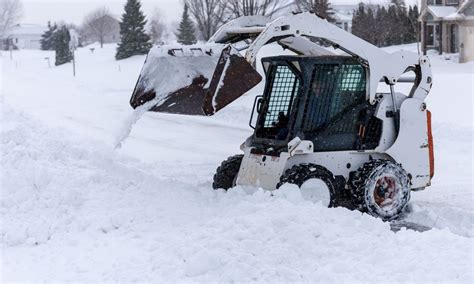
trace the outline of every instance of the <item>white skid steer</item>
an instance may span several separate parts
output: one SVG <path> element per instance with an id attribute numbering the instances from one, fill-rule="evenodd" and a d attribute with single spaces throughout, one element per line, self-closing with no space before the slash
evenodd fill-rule
<path id="1" fill-rule="evenodd" d="M 249 123 L 255 133 L 242 144 L 243 154 L 230 157 L 220 165 L 214 177 L 213 188 L 227 190 L 236 185 L 261 187 L 272 191 L 286 184 L 295 184 L 300 187 L 309 186 L 316 181 L 326 186 L 316 188 L 316 196 L 328 206 L 344 206 L 357 209 L 386 220 L 394 219 L 404 210 L 412 190 L 421 190 L 430 185 L 434 172 L 433 138 L 431 132 L 431 115 L 424 103 L 433 83 L 429 58 L 409 52 L 388 53 L 310 13 L 299 13 L 281 17 L 271 21 L 263 17 L 242 17 L 223 26 L 206 45 L 183 47 L 168 46 L 156 47 L 150 52 L 131 99 L 131 106 L 136 107 L 152 101 L 152 110 L 179 114 L 212 115 L 254 87 L 262 79 L 255 69 L 257 54 L 264 45 L 275 42 L 294 52 L 295 56 L 275 56 L 262 59 L 266 83 L 264 93 L 256 97 L 251 117 L 257 116 L 256 123 Z M 409 83 L 413 85 L 409 94 L 395 93 L 394 86 L 399 83 Z M 390 93 L 377 93 L 379 83 L 390 86 Z M 337 55 L 327 48 L 328 43 L 334 48 L 344 51 L 344 55 Z M 410 80 L 404 73 L 414 74 Z M 243 58 L 239 52 L 244 50 L 246 54 Z"/>

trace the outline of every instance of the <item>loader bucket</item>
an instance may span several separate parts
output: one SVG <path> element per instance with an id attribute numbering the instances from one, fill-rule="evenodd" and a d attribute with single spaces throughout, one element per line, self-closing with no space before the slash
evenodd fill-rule
<path id="1" fill-rule="evenodd" d="M 262 79 L 259 73 L 232 47 L 219 44 L 206 44 L 201 46 L 177 47 L 163 46 L 154 48 L 150 51 L 135 88 L 130 103 L 133 109 L 153 100 L 155 104 L 150 110 L 159 112 L 194 115 L 212 115 L 232 102 L 258 84 Z"/>

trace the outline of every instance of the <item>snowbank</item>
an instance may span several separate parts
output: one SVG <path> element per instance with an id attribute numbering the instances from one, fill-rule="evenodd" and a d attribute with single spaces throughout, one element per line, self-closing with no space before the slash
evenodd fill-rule
<path id="1" fill-rule="evenodd" d="M 469 281 L 472 277 L 472 239 L 452 234 L 449 230 L 433 230 L 423 233 L 403 230 L 398 233 L 391 232 L 388 224 L 366 215 L 340 208 L 330 209 L 303 199 L 298 189 L 291 187 L 275 192 L 274 196 L 261 190 L 237 188 L 227 193 L 212 190 L 206 171 L 190 165 L 149 165 L 118 155 L 103 145 L 65 134 L 61 130 L 49 129 L 4 106 L 4 126 L 1 144 L 5 177 L 1 201 L 4 281 L 29 281 L 172 281 L 312 281 L 387 281 Z"/>

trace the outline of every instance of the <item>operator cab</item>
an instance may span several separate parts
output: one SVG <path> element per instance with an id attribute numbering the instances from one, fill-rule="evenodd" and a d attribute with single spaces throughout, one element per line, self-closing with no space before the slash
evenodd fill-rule
<path id="1" fill-rule="evenodd" d="M 367 84 L 368 69 L 355 59 L 348 56 L 276 56 L 262 59 L 266 75 L 266 84 L 264 94 L 258 97 L 254 109 L 258 114 L 255 130 L 252 140 L 253 147 L 266 154 L 278 153 L 287 150 L 287 145 L 290 140 L 296 138 L 313 141 L 315 152 L 373 149 L 378 145 L 381 134 L 382 121 L 374 117 L 375 106 L 369 104 L 367 99 L 368 82 Z"/>

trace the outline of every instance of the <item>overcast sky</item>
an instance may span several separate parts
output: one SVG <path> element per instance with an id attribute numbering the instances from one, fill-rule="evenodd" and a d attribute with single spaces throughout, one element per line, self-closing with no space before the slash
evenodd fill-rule
<path id="1" fill-rule="evenodd" d="M 49 19 L 53 22 L 63 21 L 69 23 L 80 24 L 85 16 L 91 11 L 102 6 L 108 7 L 110 11 L 118 17 L 123 13 L 123 7 L 126 0 L 22 0 L 24 8 L 24 17 L 22 20 L 23 23 L 39 24 L 45 25 Z M 182 0 L 141 0 L 144 12 L 149 16 L 156 9 L 160 10 L 166 23 L 170 23 L 178 21 L 182 12 Z M 354 4 L 360 2 L 360 0 L 332 0 L 331 3 L 338 4 Z M 384 3 L 390 0 L 372 0 L 370 1 L 363 1 L 369 3 Z M 405 0 L 411 4 L 418 0 Z"/>

